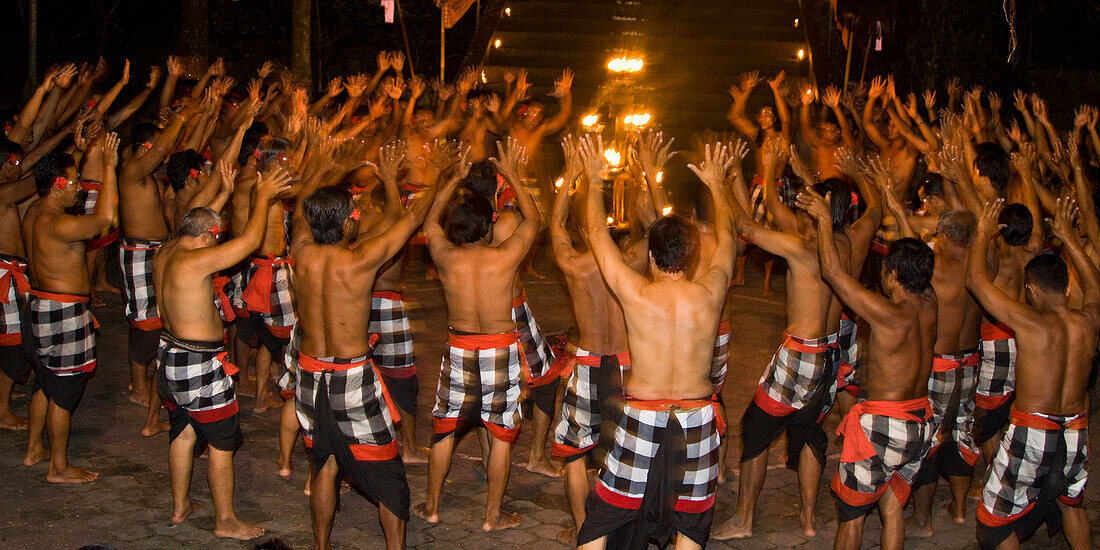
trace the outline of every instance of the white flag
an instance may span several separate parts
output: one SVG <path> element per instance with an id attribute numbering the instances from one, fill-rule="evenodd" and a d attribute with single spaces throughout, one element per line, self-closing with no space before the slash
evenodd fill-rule
<path id="1" fill-rule="evenodd" d="M 395 0 L 381 0 L 381 5 L 384 9 L 384 21 L 387 23 L 394 23 Z"/>

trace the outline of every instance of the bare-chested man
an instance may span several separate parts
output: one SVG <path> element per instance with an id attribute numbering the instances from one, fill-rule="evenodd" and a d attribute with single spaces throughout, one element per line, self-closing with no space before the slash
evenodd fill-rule
<path id="1" fill-rule="evenodd" d="M 30 284 L 27 275 L 26 249 L 20 227 L 19 204 L 35 193 L 35 181 L 32 174 L 22 174 L 25 169 L 22 165 L 24 154 L 22 147 L 6 139 L 0 139 L 0 236 L 0 428 L 19 430 L 27 429 L 27 419 L 17 415 L 11 410 L 10 401 L 15 382 L 26 383 L 30 374 L 32 362 L 25 352 L 21 333 L 22 307 L 27 301 Z"/>
<path id="2" fill-rule="evenodd" d="M 902 513 L 913 480 L 932 443 L 933 429 L 928 390 L 937 325 L 937 298 L 931 283 L 935 260 L 932 250 L 918 239 L 904 238 L 893 242 L 883 264 L 881 276 L 885 296 L 865 288 L 843 265 L 833 238 L 829 202 L 808 190 L 798 200 L 816 219 L 819 232 L 819 254 L 822 275 L 842 301 L 869 324 L 870 332 L 863 368 L 865 375 L 860 381 L 868 399 L 853 405 L 837 432 L 844 437 L 840 463 L 831 485 L 838 499 L 838 529 L 834 545 L 838 549 L 859 549 L 862 543 L 864 518 L 877 502 L 882 518 L 882 548 L 902 549 L 905 536 L 905 520 Z"/>
<path id="3" fill-rule="evenodd" d="M 215 513 L 214 534 L 219 537 L 247 540 L 261 536 L 265 530 L 241 520 L 234 510 L 234 452 L 243 440 L 239 422 L 239 407 L 232 378 L 237 369 L 230 363 L 225 347 L 223 323 L 215 303 L 214 274 L 243 260 L 261 244 L 269 211 L 267 205 L 275 200 L 276 195 L 288 189 L 289 175 L 276 170 L 254 184 L 256 208 L 238 237 L 219 245 L 218 236 L 222 229 L 221 216 L 207 208 L 197 208 L 185 214 L 178 228 L 176 237 L 162 246 L 154 258 L 153 280 L 163 327 L 157 354 L 157 388 L 168 403 L 170 413 L 169 460 L 173 505 L 172 522 L 184 522 L 199 505 L 188 498 L 196 447 L 209 446 L 208 480 Z"/>
<path id="4" fill-rule="evenodd" d="M 863 126 L 869 139 L 878 148 L 882 158 L 891 168 L 895 176 L 897 190 L 900 197 L 906 195 L 921 152 L 905 138 L 899 130 L 894 118 L 890 117 L 885 126 L 885 131 L 880 130 L 874 119 L 875 107 L 881 98 L 885 110 L 891 109 L 890 103 L 893 91 L 893 81 L 875 77 L 870 85 L 868 98 L 862 114 Z"/>
<path id="5" fill-rule="evenodd" d="M 151 436 L 166 430 L 168 426 L 159 421 L 160 400 L 156 395 L 153 377 L 156 368 L 150 368 L 155 357 L 162 325 L 157 308 L 154 287 L 152 283 L 153 259 L 156 252 L 172 234 L 165 218 L 160 185 L 153 175 L 174 147 L 188 115 L 194 110 L 188 110 L 183 115 L 171 110 L 167 125 L 159 131 L 154 124 L 138 124 L 134 129 L 134 141 L 130 158 L 123 163 L 118 175 L 120 226 L 123 234 L 120 246 L 119 259 L 122 277 L 126 316 L 129 323 L 130 401 L 147 406 L 146 422 L 142 429 L 142 435 Z"/>
<path id="6" fill-rule="evenodd" d="M 409 492 L 403 463 L 399 454 L 394 422 L 400 417 L 387 390 L 387 383 L 372 359 L 372 337 L 368 338 L 372 307 L 371 288 L 378 270 L 398 252 L 424 217 L 433 197 L 433 187 L 411 204 L 409 210 L 374 237 L 357 239 L 360 214 L 349 191 L 333 186 L 312 190 L 308 184 L 301 192 L 295 209 L 291 250 L 296 262 L 294 267 L 300 334 L 296 404 L 307 448 L 311 450 L 314 480 L 311 485 L 310 502 L 315 548 L 327 550 L 335 513 L 341 473 L 350 478 L 363 493 L 379 503 L 379 515 L 389 550 L 405 547 L 405 529 L 409 514 Z M 395 175 L 397 162 L 387 163 L 386 178 Z M 465 175 L 458 169 L 455 180 Z"/>
<path id="7" fill-rule="evenodd" d="M 756 503 L 766 477 L 769 446 L 787 431 L 787 466 L 798 472 L 802 509 L 800 515 L 801 530 L 809 537 L 817 533 L 815 508 L 828 440 L 820 423 L 834 402 L 839 370 L 838 332 L 842 306 L 820 275 L 815 230 L 809 216 L 783 205 L 775 195 L 771 176 L 780 170 L 785 158 L 781 143 L 766 145 L 761 157 L 765 164 L 767 203 L 776 229 L 767 229 L 746 215 L 738 217 L 739 232 L 750 242 L 785 259 L 788 263 L 787 288 L 787 327 L 783 341 L 764 373 L 752 401 L 742 417 L 743 440 L 738 504 L 735 514 L 714 533 L 716 540 L 751 537 Z M 831 221 L 844 263 L 848 268 L 850 243 L 842 228 L 850 197 L 838 180 L 832 179 L 826 184 L 817 184 L 818 188 L 831 190 Z"/>
<path id="8" fill-rule="evenodd" d="M 966 498 L 979 449 L 972 437 L 975 389 L 977 384 L 977 368 L 980 360 L 979 337 L 981 309 L 965 287 L 966 257 L 976 229 L 976 219 L 970 211 L 950 211 L 940 217 L 934 240 L 935 264 L 932 285 L 937 297 L 937 327 L 932 370 L 928 389 L 933 412 L 933 426 L 936 431 L 932 448 L 914 482 L 914 512 L 912 519 L 916 528 L 910 535 L 927 537 L 932 535 L 931 514 L 935 491 L 940 475 L 947 477 L 953 500 L 945 507 L 956 524 L 965 523 Z M 903 237 L 918 238 L 902 213 L 895 213 Z M 891 193 L 888 202 L 900 203 Z"/>
<path id="9" fill-rule="evenodd" d="M 84 263 L 85 240 L 99 235 L 117 223 L 118 209 L 115 177 L 118 143 L 117 134 L 106 134 L 102 144 L 103 180 L 96 206 L 91 215 L 72 216 L 64 211 L 76 204 L 78 196 L 76 165 L 72 157 L 63 153 L 52 153 L 35 165 L 35 181 L 39 199 L 37 206 L 26 213 L 21 227 L 29 255 L 32 288 L 28 305 L 30 330 L 37 359 L 29 413 L 28 447 L 22 464 L 29 467 L 49 457 L 50 465 L 46 480 L 55 483 L 81 483 L 94 481 L 99 474 L 69 464 L 67 458 L 71 416 L 80 400 L 88 379 L 96 368 L 95 321 L 89 306 L 92 281 Z M 42 434 L 48 423 L 50 446 L 48 451 L 43 447 Z"/>
<path id="10" fill-rule="evenodd" d="M 616 424 L 612 446 L 599 473 L 595 491 L 586 504 L 586 518 L 576 538 L 581 548 L 641 547 L 654 535 L 662 546 L 676 533 L 676 548 L 702 548 L 709 538 L 718 470 L 721 421 L 711 379 L 714 338 L 732 273 L 735 244 L 726 175 L 731 163 L 723 145 L 708 146 L 701 166 L 690 166 L 710 190 L 715 206 L 715 229 L 717 244 L 708 268 L 693 279 L 688 277 L 689 268 L 698 250 L 698 233 L 689 221 L 673 216 L 662 218 L 649 227 L 649 277 L 640 274 L 628 265 L 606 229 L 603 187 L 603 141 L 585 137 L 579 148 L 587 179 L 586 233 L 602 277 L 623 308 L 632 369 L 625 385 L 625 403 Z M 668 487 L 676 487 L 674 494 L 665 493 Z"/>
<path id="11" fill-rule="evenodd" d="M 511 311 L 511 289 L 519 268 L 532 243 L 539 224 L 538 210 L 530 194 L 519 179 L 526 161 L 524 149 L 510 139 L 500 150 L 500 159 L 493 161 L 508 184 L 514 188 L 523 219 L 507 239 L 493 246 L 493 206 L 486 197 L 470 194 L 451 200 L 459 181 L 452 179 L 439 193 L 425 223 L 430 250 L 439 272 L 447 302 L 450 333 L 439 381 L 433 419 L 433 440 L 429 462 L 427 500 L 415 506 L 415 512 L 431 524 L 439 521 L 440 498 L 455 446 L 458 431 L 475 423 L 482 423 L 492 437 L 488 462 L 488 484 L 486 509 L 482 529 L 487 531 L 515 527 L 522 521 L 520 515 L 500 510 L 510 471 L 511 449 L 518 435 L 522 416 L 519 401 L 523 379 L 531 374 L 523 372 L 522 350 Z"/>
<path id="12" fill-rule="evenodd" d="M 988 205 L 979 223 L 977 236 L 970 252 L 967 275 L 968 287 L 986 310 L 1014 330 L 1017 344 L 1016 391 L 1009 429 L 1000 444 L 978 508 L 978 541 L 982 548 L 1016 548 L 1045 521 L 1056 521 L 1059 513 L 1069 547 L 1079 549 L 1090 548 L 1090 523 L 1081 501 L 1088 478 L 1086 467 L 1089 455 L 1087 431 L 1088 403 L 1088 381 L 1100 331 L 1100 275 L 1082 248 L 1074 223 L 1076 204 L 1068 198 L 1059 200 L 1051 231 L 1064 243 L 1063 253 L 1069 257 L 1081 287 L 1083 301 L 1080 309 L 1071 309 L 1067 303 L 1069 275 L 1065 261 L 1056 255 L 1042 254 L 1027 262 L 1024 273 L 1025 303 L 996 286 L 989 273 L 986 262 L 989 241 L 996 233 L 1001 201 Z"/>
<path id="13" fill-rule="evenodd" d="M 830 110 L 830 116 L 826 116 L 814 126 L 809 108 L 814 102 L 813 88 L 806 86 L 799 97 L 801 102 L 800 121 L 802 132 L 812 148 L 811 160 L 813 173 L 818 182 L 834 177 L 844 179 L 844 175 L 835 163 L 836 155 L 841 147 L 855 149 L 857 144 L 847 119 L 840 107 L 840 92 L 831 86 L 826 89 L 822 97 L 823 102 Z"/>

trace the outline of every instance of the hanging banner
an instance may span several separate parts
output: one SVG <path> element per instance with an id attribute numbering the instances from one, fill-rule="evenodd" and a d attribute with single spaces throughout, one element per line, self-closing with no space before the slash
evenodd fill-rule
<path id="1" fill-rule="evenodd" d="M 395 0 L 381 0 L 380 3 L 384 10 L 384 22 L 393 24 L 394 20 L 395 4 Z"/>

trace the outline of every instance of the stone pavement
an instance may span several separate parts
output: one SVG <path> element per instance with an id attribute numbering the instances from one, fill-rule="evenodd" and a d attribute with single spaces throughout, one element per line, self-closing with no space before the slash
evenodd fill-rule
<path id="1" fill-rule="evenodd" d="M 101 472 L 98 482 L 79 486 L 54 486 L 45 482 L 46 464 L 28 468 L 21 466 L 26 434 L 0 430 L 0 544 L 3 548 L 72 550 L 95 541 L 124 549 L 199 547 L 210 549 L 252 548 L 254 544 L 216 539 L 212 534 L 213 518 L 203 459 L 197 461 L 190 495 L 204 506 L 180 526 L 168 521 L 171 508 L 167 468 L 167 435 L 144 439 L 139 433 L 144 411 L 127 401 L 126 326 L 119 297 L 108 296 L 108 305 L 95 310 L 100 322 L 98 371 L 74 417 L 70 453 L 73 463 Z M 525 522 L 517 529 L 487 534 L 480 531 L 486 485 L 475 458 L 480 454 L 472 437 L 460 443 L 442 501 L 442 523 L 432 526 L 413 516 L 408 527 L 409 547 L 428 549 L 492 549 L 523 546 L 527 550 L 563 548 L 554 537 L 570 522 L 561 481 L 529 473 L 520 465 L 527 457 L 529 437 L 525 430 L 517 444 L 504 508 L 523 514 Z M 251 398 L 242 398 L 242 425 L 246 440 L 236 459 L 236 499 L 239 515 L 268 529 L 263 541 L 277 536 L 295 548 L 311 547 L 308 501 L 302 492 L 308 461 L 298 443 L 293 478 L 287 482 L 275 476 L 278 412 L 253 416 Z M 734 311 L 730 369 L 723 396 L 731 410 L 731 464 L 735 465 L 740 439 L 738 420 L 785 327 L 783 276 L 775 278 L 776 296 L 760 297 L 760 264 L 750 260 L 747 285 L 730 291 Z M 782 452 L 772 448 L 773 465 L 760 499 L 753 540 L 711 543 L 707 548 L 829 548 L 836 528 L 834 499 L 827 487 L 840 448 L 832 445 L 817 508 L 825 526 L 813 540 L 802 536 L 796 524 L 799 504 L 795 474 L 775 463 Z M 430 414 L 445 335 L 445 307 L 440 286 L 417 275 L 409 286 L 420 373 L 419 433 L 422 443 L 430 442 Z M 352 492 L 343 496 L 333 535 L 334 548 L 384 548 L 375 507 Z M 539 262 L 548 279 L 527 281 L 527 290 L 536 317 L 547 333 L 565 332 L 573 322 L 561 276 L 552 266 Z M 938 533 L 928 540 L 908 539 L 907 547 L 921 549 L 975 548 L 973 511 L 976 501 L 967 503 L 971 518 L 965 526 L 954 526 L 940 507 L 949 499 L 943 483 L 937 494 L 934 520 Z M 736 477 L 718 491 L 715 525 L 729 517 L 736 502 Z M 1100 547 L 1100 496 L 1093 482 L 1084 499 L 1093 521 L 1093 544 Z M 426 465 L 407 467 L 413 504 L 425 498 Z M 879 523 L 874 513 L 867 521 L 864 549 L 878 547 Z M 1026 546 L 1065 548 L 1064 538 L 1049 539 L 1041 532 Z M 18 413 L 26 414 L 27 397 L 14 402 Z M 826 425 L 831 435 L 838 421 L 833 414 Z"/>

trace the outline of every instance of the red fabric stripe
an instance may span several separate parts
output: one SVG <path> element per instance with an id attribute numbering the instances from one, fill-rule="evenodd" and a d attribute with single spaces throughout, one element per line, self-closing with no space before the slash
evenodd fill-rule
<path id="1" fill-rule="evenodd" d="M 992 341 L 1009 339 L 1014 338 L 1014 332 L 1012 329 L 1001 323 L 985 323 L 983 322 L 980 327 L 981 339 L 987 341 Z"/>
<path id="2" fill-rule="evenodd" d="M 841 483 L 839 474 L 834 476 L 830 484 L 831 489 L 837 494 L 838 498 L 847 504 L 853 506 L 866 506 L 877 502 L 882 496 L 887 488 L 888 484 L 884 484 L 874 493 L 864 493 L 851 488 Z"/>
<path id="3" fill-rule="evenodd" d="M 131 324 L 136 328 L 143 331 L 151 331 L 163 328 L 161 317 L 155 317 L 153 318 L 136 321 L 131 321 Z"/>
<path id="4" fill-rule="evenodd" d="M 349 447 L 356 460 L 361 461 L 381 461 L 394 458 L 398 452 L 398 444 L 395 439 L 388 444 L 379 446 L 378 445 L 350 444 Z"/>
<path id="5" fill-rule="evenodd" d="M 326 371 L 345 371 L 354 368 L 363 366 L 367 364 L 370 359 L 363 359 L 363 360 L 345 364 L 339 364 L 325 361 L 300 353 L 299 356 L 299 367 L 309 372 L 316 373 L 320 373 Z"/>
<path id="6" fill-rule="evenodd" d="M 575 356 L 575 363 L 592 367 L 598 367 L 601 363 L 601 355 L 588 355 L 584 356 Z M 630 365 L 630 355 L 628 350 L 615 354 L 620 366 L 625 366 Z"/>
<path id="7" fill-rule="evenodd" d="M 380 368 L 381 373 L 390 378 L 399 378 L 397 379 L 409 378 L 416 375 L 417 371 L 415 365 L 414 366 L 404 367 L 396 367 L 390 368 L 388 367 Z"/>
<path id="8" fill-rule="evenodd" d="M 640 508 L 642 498 L 633 498 L 615 492 L 605 486 L 602 481 L 598 481 L 595 488 L 596 494 L 607 503 L 619 508 L 625 509 L 636 510 Z"/>
<path id="9" fill-rule="evenodd" d="M 521 291 L 521 293 L 518 297 L 514 297 L 512 303 L 513 309 L 521 307 L 525 302 L 526 304 L 527 299 L 525 291 Z"/>
<path id="10" fill-rule="evenodd" d="M 27 268 L 25 264 L 8 261 L 0 259 L 0 268 L 6 269 L 4 275 L 0 277 L 0 303 L 9 304 L 8 296 L 12 282 L 14 281 L 17 289 L 17 293 L 26 294 L 30 289 L 29 282 L 25 274 Z"/>
<path id="11" fill-rule="evenodd" d="M 403 301 L 403 297 L 401 293 L 395 291 L 385 290 L 376 290 L 372 292 L 372 297 L 387 299 L 395 301 Z"/>
<path id="12" fill-rule="evenodd" d="M 753 400 L 762 410 L 771 415 L 777 417 L 781 417 L 789 415 L 799 410 L 779 402 L 770 397 L 762 387 L 758 386 Z"/>
<path id="13" fill-rule="evenodd" d="M 1087 428 L 1087 416 L 1083 413 L 1077 418 L 1068 423 L 1064 427 L 1056 422 L 1046 418 L 1030 413 L 1019 411 L 1016 407 L 1012 407 L 1010 413 L 1010 422 L 1018 426 L 1048 431 L 1062 431 L 1063 429 L 1078 430 Z"/>
<path id="14" fill-rule="evenodd" d="M 120 231 L 116 228 L 106 235 L 85 241 L 86 243 L 86 248 L 88 251 L 101 249 L 109 245 L 118 239 L 120 235 Z"/>
<path id="15" fill-rule="evenodd" d="M 274 326 L 265 324 L 270 333 L 275 337 L 285 339 L 290 338 L 293 330 L 293 326 Z"/>
<path id="16" fill-rule="evenodd" d="M 961 367 L 972 367 L 977 365 L 980 360 L 980 355 L 977 351 L 960 360 L 956 360 L 946 359 L 936 354 L 933 358 L 933 371 L 938 372 L 948 372 Z"/>
<path id="17" fill-rule="evenodd" d="M 61 303 L 90 303 L 90 297 L 85 295 L 78 295 L 43 291 L 35 289 L 29 291 L 30 295 L 42 299 L 46 299 Z"/>
<path id="18" fill-rule="evenodd" d="M 443 434 L 452 432 L 457 430 L 458 418 L 445 418 L 433 417 L 432 422 L 433 428 L 433 432 L 437 434 Z"/>
<path id="19" fill-rule="evenodd" d="M 860 425 L 860 415 L 869 414 L 912 421 L 919 421 L 931 418 L 932 414 L 930 403 L 927 397 L 902 401 L 864 401 L 855 404 L 841 422 L 836 432 L 844 437 L 840 461 L 847 463 L 857 462 L 875 455 L 874 449 Z M 924 418 L 916 417 L 908 411 L 923 409 L 925 414 Z"/>
<path id="20" fill-rule="evenodd" d="M 488 431 L 494 438 L 504 442 L 507 442 L 511 443 L 517 440 L 521 429 L 518 426 L 514 428 L 509 429 L 499 425 L 491 423 L 486 423 L 484 424 Z"/>
<path id="21" fill-rule="evenodd" d="M 0 346 L 10 346 L 21 345 L 22 343 L 21 333 L 17 332 L 10 334 L 0 334 Z"/>
<path id="22" fill-rule="evenodd" d="M 977 520 L 988 527 L 999 527 L 1007 525 L 1021 518 L 1029 513 L 1033 508 L 1035 503 L 1031 502 L 1024 510 L 1017 514 L 1005 517 L 1001 517 L 986 509 L 984 502 L 977 507 Z"/>
<path id="23" fill-rule="evenodd" d="M 232 416 L 239 411 L 238 401 L 234 400 L 233 402 L 227 405 L 213 409 L 209 409 L 200 411 L 195 411 L 187 410 L 188 414 L 197 421 L 201 423 L 212 423 Z"/>
<path id="24" fill-rule="evenodd" d="M 990 396 L 977 393 L 975 396 L 975 402 L 977 407 L 987 410 L 994 410 L 1002 406 L 1012 397 L 1012 393 L 996 396 Z"/>
<path id="25" fill-rule="evenodd" d="M 453 347 L 474 351 L 485 349 L 496 349 L 510 346 L 518 341 L 518 333 L 514 331 L 498 334 L 474 334 L 468 335 L 449 333 L 448 344 Z"/>
<path id="26" fill-rule="evenodd" d="M 587 452 L 595 447 L 599 443 L 595 443 L 582 449 L 558 443 L 554 443 L 552 446 L 551 451 L 552 456 L 560 458 L 566 458 Z"/>
<path id="27" fill-rule="evenodd" d="M 703 500 L 678 499 L 674 507 L 675 511 L 683 513 L 703 513 L 713 507 L 715 500 L 715 495 L 713 494 Z"/>

